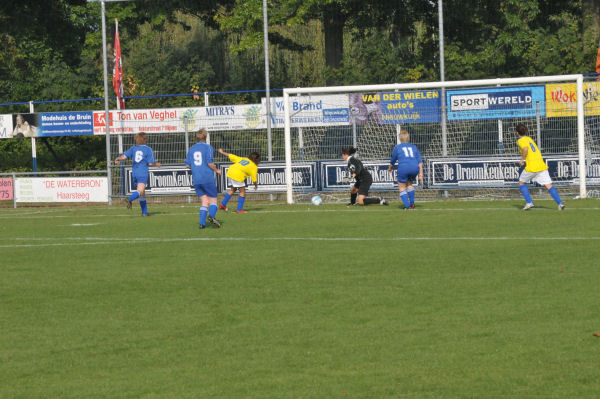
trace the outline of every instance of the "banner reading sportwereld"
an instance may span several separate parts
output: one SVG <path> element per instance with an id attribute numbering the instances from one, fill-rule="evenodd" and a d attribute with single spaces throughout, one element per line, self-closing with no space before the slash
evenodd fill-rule
<path id="1" fill-rule="evenodd" d="M 536 116 L 537 110 L 537 105 L 539 102 L 540 116 L 545 116 L 545 90 L 544 86 L 518 86 L 514 87 L 506 87 L 460 90 L 449 90 L 446 94 L 446 99 L 448 114 L 448 120 L 491 119 L 500 119 L 520 117 L 532 117 Z"/>
<path id="2" fill-rule="evenodd" d="M 154 133 L 165 133 L 174 132 L 195 131 L 201 128 L 205 128 L 211 131 L 249 129 L 261 128 L 261 105 L 257 104 L 248 105 L 232 105 L 208 107 L 174 108 L 127 110 L 109 111 L 111 133 L 137 133 L 141 132 Z M 106 126 L 104 112 L 94 111 L 94 134 L 105 134 Z"/>

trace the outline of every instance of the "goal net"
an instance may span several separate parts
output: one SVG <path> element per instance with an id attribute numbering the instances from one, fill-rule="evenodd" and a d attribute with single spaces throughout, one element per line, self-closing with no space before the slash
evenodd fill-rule
<path id="1" fill-rule="evenodd" d="M 472 198 L 512 197 L 518 195 L 518 185 L 520 152 L 516 143 L 515 126 L 519 123 L 526 124 L 530 136 L 538 145 L 548 166 L 554 185 L 574 196 L 586 196 L 588 185 L 592 194 L 600 181 L 600 115 L 600 82 L 584 82 L 582 74 L 540 77 L 382 85 L 285 89 L 283 95 L 286 174 L 286 198 L 289 203 L 306 200 L 317 191 L 330 200 L 346 200 L 349 186 L 346 166 L 340 155 L 343 147 L 352 146 L 358 149 L 356 156 L 361 159 L 373 177 L 372 194 L 397 199 L 396 175 L 387 173 L 391 155 L 401 130 L 406 130 L 423 156 L 424 181 L 418 183 L 421 197 L 448 196 Z M 545 190 L 533 183 L 533 195 L 545 194 Z"/>

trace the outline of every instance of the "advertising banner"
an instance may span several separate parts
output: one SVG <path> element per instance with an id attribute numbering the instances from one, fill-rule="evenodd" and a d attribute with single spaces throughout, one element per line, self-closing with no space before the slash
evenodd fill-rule
<path id="1" fill-rule="evenodd" d="M 12 178 L 0 178 L 0 200 L 12 200 L 13 198 L 13 182 Z"/>
<path id="2" fill-rule="evenodd" d="M 268 193 L 285 192 L 287 188 L 285 176 L 285 163 L 281 162 L 261 162 L 258 167 L 257 179 L 258 185 L 256 192 L 249 177 L 246 182 L 248 186 L 247 192 L 252 193 Z M 306 191 L 311 190 L 317 190 L 316 184 L 317 180 L 316 176 L 317 166 L 317 162 L 307 162 L 305 163 L 292 165 L 292 181 L 295 189 Z M 221 191 L 228 189 L 226 181 L 226 174 L 228 169 L 231 164 L 222 164 L 218 166 L 222 169 L 220 185 Z"/>
<path id="3" fill-rule="evenodd" d="M 13 136 L 13 119 L 11 114 L 0 114 L 0 139 L 12 138 Z"/>
<path id="4" fill-rule="evenodd" d="M 344 191 L 349 190 L 349 187 L 355 183 L 348 170 L 346 161 L 333 160 L 331 161 L 321 161 L 321 182 L 323 191 Z M 372 176 L 373 182 L 371 189 L 372 191 L 379 190 L 397 190 L 397 172 L 395 168 L 392 173 L 388 173 L 389 160 L 382 160 L 380 161 L 366 161 L 362 163 Z M 418 183 L 414 182 L 415 186 Z"/>
<path id="5" fill-rule="evenodd" d="M 12 115 L 12 126 L 13 124 L 12 137 L 15 138 L 30 137 L 34 137 L 38 136 L 38 129 L 39 123 L 38 114 L 32 113 L 28 113 L 24 114 L 16 114 Z"/>
<path id="6" fill-rule="evenodd" d="M 291 125 L 293 127 L 330 126 L 349 125 L 350 123 L 348 95 L 344 94 L 338 95 L 293 96 L 289 96 Z M 283 97 L 271 97 L 271 126 L 275 128 L 284 128 L 284 111 Z M 262 98 L 262 109 L 265 110 L 263 115 L 266 115 L 266 98 Z M 266 127 L 266 120 L 262 120 L 263 127 Z"/>
<path id="7" fill-rule="evenodd" d="M 427 171 L 429 186 L 431 188 L 470 187 L 517 187 L 521 169 L 518 158 L 470 157 L 452 159 L 436 158 L 428 158 L 427 163 Z M 567 185 L 578 184 L 579 173 L 577 156 L 552 155 L 545 158 L 546 163 L 549 167 L 548 171 L 555 185 Z M 588 183 L 600 183 L 600 158 L 592 158 L 587 165 Z"/>
<path id="8" fill-rule="evenodd" d="M 197 131 L 201 128 L 205 128 L 209 131 L 249 129 L 261 128 L 262 108 L 257 103 L 248 105 L 234 105 L 206 107 L 129 110 L 114 110 L 109 112 L 111 133 L 122 133 L 133 134 L 141 132 L 152 133 L 189 132 Z M 93 116 L 94 134 L 105 134 L 106 127 L 105 118 L 105 113 L 100 111 L 94 111 Z"/>
<path id="9" fill-rule="evenodd" d="M 424 123 L 429 122 L 441 122 L 441 107 L 440 92 L 437 90 L 424 90 L 422 91 L 410 91 L 383 93 L 378 93 L 377 95 L 380 102 L 382 123 L 393 124 Z"/>
<path id="10" fill-rule="evenodd" d="M 85 111 L 83 112 L 69 112 L 43 113 L 39 114 L 39 121 L 38 136 L 59 136 L 82 135 L 93 135 L 93 113 L 90 111 Z"/>
<path id="11" fill-rule="evenodd" d="M 539 102 L 540 116 L 545 116 L 545 86 L 520 86 L 518 87 L 506 87 L 460 90 L 448 90 L 446 93 L 446 99 L 448 114 L 448 120 L 496 119 L 500 119 L 520 117 L 536 117 L 537 105 Z"/>
<path id="12" fill-rule="evenodd" d="M 193 184 L 191 171 L 184 165 L 171 165 L 158 168 L 149 168 L 149 180 L 146 189 L 146 193 L 154 195 L 180 195 L 195 194 Z M 137 189 L 133 184 L 131 165 L 123 168 L 125 186 L 125 190 L 124 194 L 128 195 Z"/>
<path id="13" fill-rule="evenodd" d="M 14 194 L 17 202 L 108 202 L 108 186 L 106 177 L 71 177 L 59 178 L 51 177 L 45 178 L 19 178 L 15 179 L 15 187 Z"/>
<path id="14" fill-rule="evenodd" d="M 547 98 L 546 111 L 548 117 L 561 117 L 576 116 L 577 110 L 577 87 L 575 83 L 566 83 L 562 84 L 546 84 L 546 100 Z M 585 116 L 600 115 L 600 82 L 584 82 L 583 87 Z"/>

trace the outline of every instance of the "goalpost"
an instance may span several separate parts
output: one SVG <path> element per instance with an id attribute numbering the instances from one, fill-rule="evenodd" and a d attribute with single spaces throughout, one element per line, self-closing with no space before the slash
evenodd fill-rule
<path id="1" fill-rule="evenodd" d="M 588 168 L 600 172 L 599 148 L 593 135 L 586 134 L 585 113 L 600 95 L 600 82 L 587 83 L 585 92 L 583 75 L 571 75 L 374 85 L 304 88 L 285 88 L 283 94 L 285 171 L 287 204 L 305 200 L 316 191 L 332 194 L 347 193 L 348 183 L 344 165 L 339 156 L 342 146 L 358 147 L 358 155 L 374 177 L 371 191 L 379 191 L 389 196 L 396 195 L 395 177 L 385 172 L 399 132 L 405 128 L 423 155 L 425 178 L 421 188 L 433 192 L 451 192 L 490 196 L 517 189 L 519 159 L 514 130 L 516 123 L 525 123 L 549 165 L 553 181 L 560 187 L 578 190 L 579 198 L 587 197 L 586 178 L 600 184 L 600 174 L 589 176 Z M 600 115 L 597 108 L 591 115 Z M 314 179 L 318 184 L 306 184 Z"/>

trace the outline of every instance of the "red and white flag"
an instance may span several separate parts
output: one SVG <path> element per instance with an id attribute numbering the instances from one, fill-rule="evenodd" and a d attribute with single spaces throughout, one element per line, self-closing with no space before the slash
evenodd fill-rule
<path id="1" fill-rule="evenodd" d="M 118 105 L 118 109 L 125 109 L 125 103 L 123 98 L 124 94 L 123 87 L 123 74 L 122 61 L 120 41 L 118 27 L 118 20 L 115 20 L 116 28 L 115 34 L 114 53 L 113 85 L 114 91 L 117 97 Z"/>

